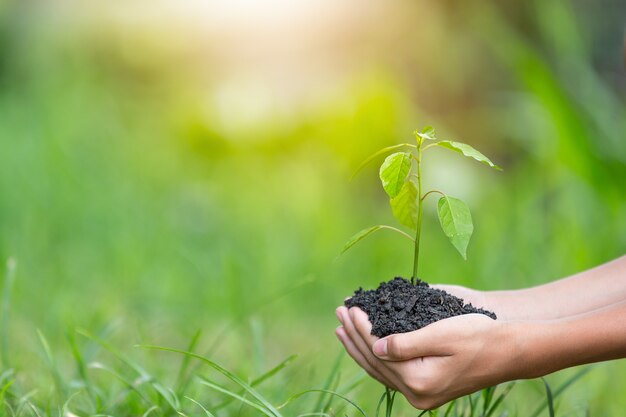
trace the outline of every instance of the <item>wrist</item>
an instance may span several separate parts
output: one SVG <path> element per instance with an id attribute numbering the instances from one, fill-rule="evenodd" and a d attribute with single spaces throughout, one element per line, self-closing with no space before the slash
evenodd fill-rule
<path id="1" fill-rule="evenodd" d="M 515 314 L 511 311 L 511 307 L 515 306 L 515 302 L 509 299 L 507 295 L 508 291 L 482 291 L 480 297 L 483 302 L 484 308 L 490 309 L 492 311 L 496 314 L 498 320 L 507 321 L 515 319 Z"/>
<path id="2" fill-rule="evenodd" d="M 551 328 L 555 324 L 550 322 L 526 321 L 501 321 L 498 340 L 505 344 L 498 350 L 502 353 L 501 367 L 503 374 L 501 380 L 506 381 L 514 379 L 531 379 L 543 376 L 560 369 L 555 358 L 550 358 L 554 350 L 548 347 L 561 337 Z"/>
<path id="3" fill-rule="evenodd" d="M 548 320 L 544 321 L 515 321 L 507 323 L 512 343 L 513 360 L 515 361 L 515 374 L 517 379 L 529 379 L 541 377 L 561 369 L 574 365 L 571 361 L 573 352 L 566 347 L 570 345 L 566 342 L 571 339 L 569 326 L 562 320 Z"/>

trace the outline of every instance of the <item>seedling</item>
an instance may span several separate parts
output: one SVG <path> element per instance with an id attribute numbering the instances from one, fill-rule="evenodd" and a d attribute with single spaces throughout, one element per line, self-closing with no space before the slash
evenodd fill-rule
<path id="1" fill-rule="evenodd" d="M 364 229 L 352 236 L 342 249 L 343 253 L 365 238 L 380 230 L 386 229 L 396 232 L 414 243 L 412 282 L 417 278 L 419 260 L 423 205 L 427 197 L 437 194 L 440 196 L 437 207 L 438 216 L 444 233 L 463 258 L 467 259 L 467 248 L 474 228 L 469 207 L 462 200 L 450 196 L 439 190 L 424 191 L 422 184 L 422 162 L 424 154 L 428 149 L 439 147 L 459 153 L 498 170 L 502 170 L 484 155 L 469 145 L 463 143 L 446 140 L 437 140 L 434 127 L 428 126 L 420 130 L 414 130 L 416 144 L 404 143 L 384 148 L 367 158 L 356 171 L 359 172 L 363 167 L 376 158 L 396 150 L 404 149 L 404 151 L 394 152 L 386 157 L 379 170 L 379 176 L 384 190 L 390 198 L 390 203 L 393 214 L 400 224 L 410 229 L 411 234 L 389 225 L 378 225 Z"/>
<path id="2" fill-rule="evenodd" d="M 440 147 L 454 151 L 496 169 L 501 170 L 484 155 L 469 145 L 447 140 L 438 140 L 433 127 L 429 126 L 414 132 L 416 144 L 404 143 L 385 148 L 366 159 L 357 171 L 376 158 L 397 150 L 386 157 L 379 170 L 379 176 L 384 190 L 389 197 L 393 214 L 400 224 L 410 229 L 409 233 L 392 226 L 378 225 L 361 230 L 344 245 L 342 253 L 367 237 L 380 230 L 387 229 L 398 233 L 413 242 L 414 247 L 413 268 L 410 282 L 399 277 L 387 282 L 382 282 L 377 289 L 365 291 L 361 288 L 343 303 L 348 307 L 358 307 L 366 312 L 372 325 L 371 334 L 380 337 L 416 330 L 436 321 L 461 314 L 482 313 L 496 320 L 496 315 L 492 312 L 477 308 L 442 290 L 432 288 L 418 279 L 418 271 L 423 207 L 427 197 L 438 194 L 437 212 L 443 232 L 463 258 L 467 259 L 467 248 L 474 228 L 469 208 L 466 203 L 439 190 L 423 190 L 422 163 L 424 154 L 429 148 Z M 393 398 L 388 387 L 385 394 L 388 416 L 393 406 Z M 485 391 L 485 416 L 489 407 L 487 399 L 495 390 L 491 388 Z M 446 415 L 453 408 L 449 407 Z"/>

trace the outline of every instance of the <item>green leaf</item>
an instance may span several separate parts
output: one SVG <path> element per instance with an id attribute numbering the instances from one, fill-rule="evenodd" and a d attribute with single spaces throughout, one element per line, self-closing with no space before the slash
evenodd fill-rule
<path id="1" fill-rule="evenodd" d="M 411 167 L 411 154 L 408 152 L 398 152 L 390 155 L 385 159 L 379 170 L 379 175 L 383 187 L 388 195 L 392 198 L 397 196 L 409 175 Z"/>
<path id="2" fill-rule="evenodd" d="M 417 186 L 411 181 L 406 181 L 397 196 L 391 199 L 390 202 L 394 216 L 402 224 L 412 229 L 416 229 L 418 213 L 417 194 Z"/>
<path id="3" fill-rule="evenodd" d="M 471 146 L 463 143 L 451 141 L 441 141 L 436 143 L 436 145 L 455 151 L 464 155 L 464 156 L 472 158 L 489 166 L 497 170 L 503 170 L 499 166 L 495 165 L 492 161 L 480 152 Z"/>
<path id="4" fill-rule="evenodd" d="M 342 249 L 340 253 L 342 254 L 348 250 L 357 243 L 364 239 L 368 236 L 372 234 L 382 227 L 378 225 L 368 228 L 364 229 L 358 232 L 349 239 L 345 244 Z"/>
<path id="5" fill-rule="evenodd" d="M 385 225 L 377 225 L 372 227 L 364 229 L 360 231 L 354 235 L 349 239 L 341 250 L 340 254 L 342 254 L 348 250 L 357 243 L 375 232 L 382 229 L 386 229 L 391 230 L 400 234 L 407 238 L 413 242 L 415 241 L 411 236 L 404 232 L 394 227 Z"/>
<path id="6" fill-rule="evenodd" d="M 426 126 L 420 131 L 417 130 L 413 133 L 415 134 L 421 138 L 427 140 L 436 140 L 435 131 L 434 127 L 430 126 Z"/>
<path id="7" fill-rule="evenodd" d="M 453 197 L 443 196 L 438 203 L 438 214 L 441 226 L 445 235 L 449 238 L 451 242 L 465 260 L 467 258 L 466 253 L 468 244 L 473 231 L 473 225 L 470 211 L 467 205 L 462 201 Z"/>

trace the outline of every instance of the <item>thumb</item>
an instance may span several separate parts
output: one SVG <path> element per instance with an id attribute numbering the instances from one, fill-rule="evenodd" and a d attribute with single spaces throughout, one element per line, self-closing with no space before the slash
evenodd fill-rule
<path id="1" fill-rule="evenodd" d="M 447 338 L 445 333 L 438 331 L 437 326 L 430 325 L 412 332 L 391 335 L 376 341 L 372 348 L 374 354 L 381 359 L 393 361 L 401 361 L 419 357 L 430 356 L 442 356 L 447 355 L 445 347 Z"/>

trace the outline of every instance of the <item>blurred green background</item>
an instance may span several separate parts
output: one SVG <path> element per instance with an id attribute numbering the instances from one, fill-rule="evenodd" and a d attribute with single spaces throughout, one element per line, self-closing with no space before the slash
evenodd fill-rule
<path id="1" fill-rule="evenodd" d="M 441 137 L 470 143 L 505 169 L 501 173 L 435 149 L 425 161 L 426 182 L 468 201 L 476 227 L 465 262 L 440 233 L 433 205 L 426 208 L 420 276 L 424 279 L 488 289 L 519 288 L 559 278 L 623 255 L 626 246 L 626 77 L 624 73 L 624 35 L 626 8 L 620 0 L 596 2 L 555 0 L 506 2 L 308 0 L 154 1 L 0 0 L 0 259 L 16 258 L 18 269 L 4 342 L 23 387 L 45 387 L 49 380 L 36 328 L 46 335 L 65 375 L 73 372 L 66 333 L 76 327 L 104 333 L 111 343 L 166 376 L 171 362 L 132 346 L 140 342 L 184 347 L 197 329 L 202 329 L 201 347 L 217 346 L 210 357 L 241 374 L 254 376 L 294 352 L 300 356 L 273 391 L 279 399 L 296 390 L 321 386 L 340 348 L 334 337 L 334 308 L 358 286 L 370 287 L 397 275 L 411 275 L 411 247 L 402 239 L 383 232 L 335 260 L 344 241 L 357 230 L 378 223 L 394 224 L 374 163 L 350 182 L 352 172 L 364 158 L 381 147 L 411 140 L 412 129 L 432 123 Z M 561 410 L 572 415 L 617 415 L 626 408 L 626 362 L 598 365 L 562 399 Z M 521 416 L 528 402 L 541 398 L 540 385 L 528 383 L 515 391 Z M 370 407 L 381 388 L 367 381 L 352 396 Z M 341 371 L 347 376 L 359 373 L 347 359 Z"/>

